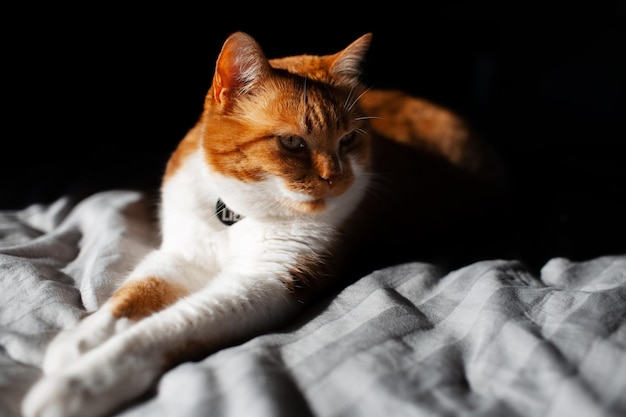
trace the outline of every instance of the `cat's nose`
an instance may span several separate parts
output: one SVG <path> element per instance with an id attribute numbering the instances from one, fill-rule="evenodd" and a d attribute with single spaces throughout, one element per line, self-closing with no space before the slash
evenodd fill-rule
<path id="1" fill-rule="evenodd" d="M 320 178 L 328 183 L 330 187 L 332 187 L 337 178 L 341 175 L 342 169 L 341 163 L 338 158 L 330 155 L 318 155 L 315 159 L 315 164 Z"/>
<path id="2" fill-rule="evenodd" d="M 340 175 L 340 173 L 334 173 L 336 174 L 326 175 L 321 175 L 320 173 L 320 179 L 324 181 L 328 184 L 329 188 L 333 188 L 333 187 L 336 183 L 338 178 Z"/>

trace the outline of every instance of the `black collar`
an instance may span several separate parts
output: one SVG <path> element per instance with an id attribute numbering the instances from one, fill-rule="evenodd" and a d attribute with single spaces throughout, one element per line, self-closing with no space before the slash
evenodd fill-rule
<path id="1" fill-rule="evenodd" d="M 225 225 L 229 226 L 243 219 L 243 216 L 234 212 L 225 205 L 222 200 L 218 198 L 216 206 L 216 215 L 219 220 Z"/>

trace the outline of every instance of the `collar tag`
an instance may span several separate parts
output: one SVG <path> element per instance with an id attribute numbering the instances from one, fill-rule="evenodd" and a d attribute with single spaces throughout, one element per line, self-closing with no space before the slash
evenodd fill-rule
<path id="1" fill-rule="evenodd" d="M 232 225 L 245 217 L 234 212 L 227 207 L 225 205 L 221 199 L 218 199 L 216 206 L 216 214 L 218 219 L 224 224 L 228 226 Z"/>

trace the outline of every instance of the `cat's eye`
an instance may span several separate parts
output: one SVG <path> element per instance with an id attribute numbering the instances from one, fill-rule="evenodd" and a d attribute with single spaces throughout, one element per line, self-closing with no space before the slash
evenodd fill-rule
<path id="1" fill-rule="evenodd" d="M 296 136 L 279 136 L 279 140 L 282 146 L 286 149 L 292 152 L 298 152 L 306 150 L 306 143 L 302 137 Z"/>
<path id="2" fill-rule="evenodd" d="M 340 140 L 340 146 L 344 148 L 350 147 L 351 146 L 355 144 L 357 140 L 357 136 L 356 131 L 353 131 L 343 136 Z"/>

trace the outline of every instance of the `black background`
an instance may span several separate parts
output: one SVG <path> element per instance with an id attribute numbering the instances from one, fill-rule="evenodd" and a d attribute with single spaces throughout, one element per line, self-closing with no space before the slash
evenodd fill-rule
<path id="1" fill-rule="evenodd" d="M 626 137 L 624 133 L 625 69 L 625 2 L 591 2 L 581 5 L 523 7 L 504 1 L 499 6 L 440 1 L 435 3 L 416 2 L 397 5 L 386 1 L 374 7 L 361 4 L 328 4 L 259 5 L 254 8 L 238 3 L 188 7 L 165 4 L 134 8 L 90 5 L 63 9 L 53 6 L 5 10 L 6 30 L 3 55 L 3 125 L 0 150 L 0 209 L 17 209 L 36 202 L 47 203 L 67 193 L 87 193 L 116 187 L 156 191 L 167 158 L 183 135 L 197 120 L 222 42 L 232 31 L 243 30 L 257 39 L 269 58 L 304 53 L 335 53 L 366 32 L 375 34 L 365 67 L 365 82 L 376 87 L 399 88 L 451 108 L 461 114 L 499 150 L 509 170 L 513 209 L 507 215 L 515 249 L 508 253 L 539 265 L 553 255 L 583 258 L 625 251 L 626 227 Z"/>

